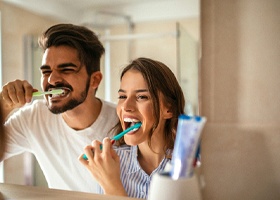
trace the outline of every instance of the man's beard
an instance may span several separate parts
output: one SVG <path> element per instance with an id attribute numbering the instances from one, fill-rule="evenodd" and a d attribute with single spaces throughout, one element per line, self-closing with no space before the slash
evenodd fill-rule
<path id="1" fill-rule="evenodd" d="M 65 112 L 69 110 L 71 110 L 79 105 L 84 102 L 88 94 L 88 92 L 90 84 L 90 78 L 88 78 L 85 90 L 80 94 L 80 98 L 76 98 L 76 99 L 74 98 L 72 99 L 63 106 L 59 107 L 57 106 L 51 107 L 53 108 L 48 107 L 50 111 L 54 114 L 59 114 Z"/>

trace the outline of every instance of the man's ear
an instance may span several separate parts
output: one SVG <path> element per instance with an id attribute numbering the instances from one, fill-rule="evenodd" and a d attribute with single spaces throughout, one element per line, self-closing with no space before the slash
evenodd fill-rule
<path id="1" fill-rule="evenodd" d="M 91 80 L 90 83 L 91 87 L 95 89 L 98 88 L 99 85 L 101 81 L 103 76 L 101 72 L 99 71 L 95 72 L 93 72 L 91 76 Z"/>

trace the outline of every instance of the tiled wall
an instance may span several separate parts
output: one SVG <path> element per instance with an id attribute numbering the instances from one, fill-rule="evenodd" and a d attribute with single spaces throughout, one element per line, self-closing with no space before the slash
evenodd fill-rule
<path id="1" fill-rule="evenodd" d="M 280 95 L 279 91 L 280 81 L 280 44 L 279 40 L 280 32 L 280 1 L 274 0 L 263 1 L 259 0 L 252 1 L 248 0 L 233 1 L 229 0 L 201 0 L 201 30 L 202 46 L 201 77 L 202 115 L 206 116 L 208 120 L 203 133 L 202 144 L 202 168 L 206 185 L 203 191 L 204 199 L 210 200 L 239 199 L 280 199 L 280 155 Z"/>

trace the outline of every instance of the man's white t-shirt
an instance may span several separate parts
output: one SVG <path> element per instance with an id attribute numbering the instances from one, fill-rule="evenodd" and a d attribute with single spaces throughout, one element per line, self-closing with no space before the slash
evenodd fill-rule
<path id="1" fill-rule="evenodd" d="M 95 122 L 89 127 L 83 130 L 74 130 L 67 125 L 63 119 L 61 114 L 53 114 L 48 110 L 44 100 L 35 100 L 32 104 L 24 107 L 11 115 L 5 124 L 7 136 L 7 148 L 5 154 L 5 159 L 24 152 L 30 152 L 34 154 L 44 174 L 50 188 L 96 193 L 97 187 L 97 183 L 86 168 L 79 162 L 78 158 L 83 152 L 83 148 L 95 139 L 102 141 L 104 137 L 113 135 L 112 129 L 118 122 L 115 105 L 111 103 L 103 101 L 101 111 Z"/>

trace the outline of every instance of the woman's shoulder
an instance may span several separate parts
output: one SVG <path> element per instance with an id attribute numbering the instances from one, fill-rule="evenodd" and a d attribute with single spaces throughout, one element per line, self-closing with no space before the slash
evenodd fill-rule
<path id="1" fill-rule="evenodd" d="M 118 152 L 119 151 L 131 151 L 132 150 L 130 145 L 123 144 L 125 145 L 117 146 L 115 145 L 113 146 L 114 150 Z"/>
<path id="2" fill-rule="evenodd" d="M 117 154 L 120 156 L 121 160 L 126 160 L 126 161 L 130 160 L 137 159 L 137 146 L 122 145 L 118 147 L 117 146 L 114 148 Z"/>

